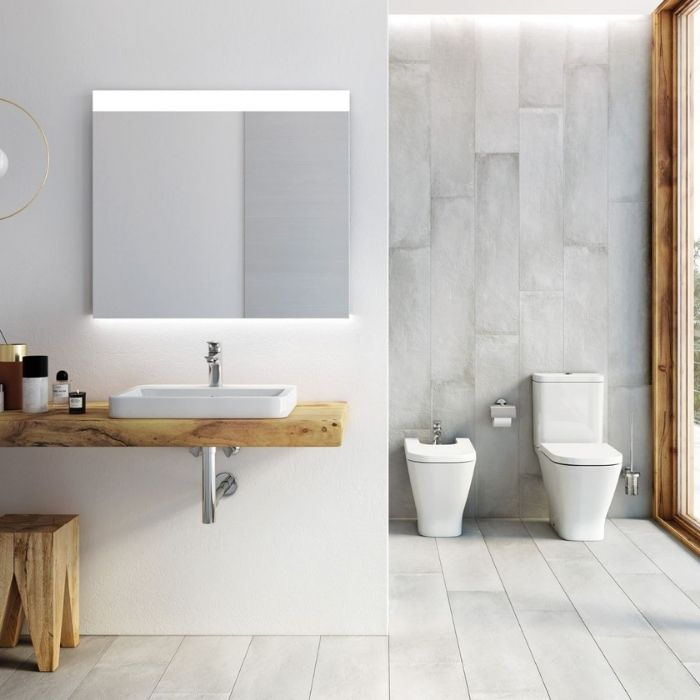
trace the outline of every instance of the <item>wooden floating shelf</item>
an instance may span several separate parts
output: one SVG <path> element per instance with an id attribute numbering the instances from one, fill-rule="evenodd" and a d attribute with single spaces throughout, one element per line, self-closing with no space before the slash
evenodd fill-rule
<path id="1" fill-rule="evenodd" d="M 346 402 L 308 403 L 299 404 L 288 418 L 276 419 L 179 419 L 109 418 L 108 405 L 104 403 L 88 403 L 86 414 L 69 414 L 67 406 L 52 407 L 48 413 L 30 414 L 19 411 L 0 412 L 0 446 L 7 447 L 180 447 L 213 446 L 270 447 L 336 447 L 341 445 L 347 410 Z"/>

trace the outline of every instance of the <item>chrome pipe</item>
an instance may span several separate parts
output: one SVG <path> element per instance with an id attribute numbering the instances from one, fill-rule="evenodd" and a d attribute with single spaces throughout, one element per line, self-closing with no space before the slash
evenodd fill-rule
<path id="1" fill-rule="evenodd" d="M 205 524 L 211 524 L 215 522 L 215 516 L 217 501 L 216 470 L 216 447 L 203 447 L 201 452 L 202 458 L 202 522 Z"/>

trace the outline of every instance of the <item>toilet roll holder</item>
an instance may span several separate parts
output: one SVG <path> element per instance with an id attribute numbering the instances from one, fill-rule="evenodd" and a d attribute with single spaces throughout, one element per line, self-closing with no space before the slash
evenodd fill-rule
<path id="1" fill-rule="evenodd" d="M 490 412 L 492 424 L 493 427 L 510 427 L 512 424 L 512 420 L 517 416 L 516 407 L 513 405 L 509 405 L 506 399 L 502 398 L 498 398 L 490 408 Z"/>

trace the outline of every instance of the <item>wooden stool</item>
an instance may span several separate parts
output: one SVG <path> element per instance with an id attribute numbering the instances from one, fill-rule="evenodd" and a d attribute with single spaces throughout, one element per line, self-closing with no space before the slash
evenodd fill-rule
<path id="1" fill-rule="evenodd" d="M 40 671 L 54 671 L 58 667 L 60 646 L 75 647 L 79 644 L 79 519 L 77 515 L 5 515 L 0 518 L 0 647 L 12 647 L 17 644 L 25 614 Z"/>

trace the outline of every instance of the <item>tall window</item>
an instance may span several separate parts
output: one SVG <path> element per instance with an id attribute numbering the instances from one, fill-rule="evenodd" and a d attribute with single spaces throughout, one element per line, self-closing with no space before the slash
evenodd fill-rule
<path id="1" fill-rule="evenodd" d="M 666 0 L 654 14 L 653 122 L 653 286 L 654 478 L 654 514 L 658 521 L 700 554 L 700 177 L 694 178 L 695 163 L 700 163 L 700 79 L 693 78 L 700 73 L 700 0 Z"/>

